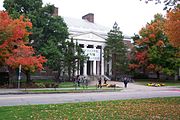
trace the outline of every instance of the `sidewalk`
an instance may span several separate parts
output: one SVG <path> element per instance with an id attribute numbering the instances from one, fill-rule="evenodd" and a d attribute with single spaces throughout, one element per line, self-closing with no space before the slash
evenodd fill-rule
<path id="1" fill-rule="evenodd" d="M 139 85 L 135 83 L 128 83 L 127 88 L 124 88 L 124 84 L 123 82 L 109 81 L 106 83 L 111 84 L 115 84 L 120 87 L 121 90 L 122 88 L 121 92 L 127 92 L 148 91 L 160 91 L 171 90 L 175 90 L 180 91 L 180 88 L 178 88 L 171 86 L 155 87 L 146 86 L 142 85 Z M 0 95 L 15 94 L 26 94 L 28 93 L 24 90 L 54 90 L 55 88 L 32 88 L 24 89 L 26 88 L 22 88 L 18 89 L 0 89 Z M 89 90 L 85 92 L 99 92 L 108 91 L 108 90 L 105 90 L 98 89 L 96 90 L 91 90 L 93 91 Z M 56 88 L 57 91 L 58 90 L 75 90 L 75 88 Z M 88 85 L 95 86 L 97 83 L 97 81 L 93 81 Z M 76 88 L 79 90 L 83 90 L 82 88 Z M 113 90 L 109 90 L 110 93 L 111 92 L 113 92 Z M 38 93 L 39 92 L 35 93 L 38 94 Z M 41 93 L 43 94 L 42 91 Z M 87 89 L 83 89 L 85 90 Z M 68 93 L 70 93 L 69 91 Z M 29 92 L 28 94 L 30 94 Z M 46 94 L 48 94 L 47 92 Z"/>
<path id="2" fill-rule="evenodd" d="M 0 95 L 11 94 L 20 94 L 25 93 L 20 90 L 22 89 L 0 89 Z"/>

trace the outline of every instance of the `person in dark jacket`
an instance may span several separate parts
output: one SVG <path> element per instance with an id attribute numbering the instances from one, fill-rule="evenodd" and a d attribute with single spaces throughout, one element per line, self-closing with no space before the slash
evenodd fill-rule
<path id="1" fill-rule="evenodd" d="M 76 81 L 78 85 L 79 88 L 80 86 L 80 76 L 78 75 L 77 74 Z"/>
<path id="2" fill-rule="evenodd" d="M 102 88 L 102 84 L 101 86 L 102 81 L 101 76 L 98 81 L 98 88 Z"/>
<path id="3" fill-rule="evenodd" d="M 124 85 L 126 89 L 127 87 L 128 82 L 129 82 L 127 77 L 125 77 L 123 83 L 124 81 Z"/>

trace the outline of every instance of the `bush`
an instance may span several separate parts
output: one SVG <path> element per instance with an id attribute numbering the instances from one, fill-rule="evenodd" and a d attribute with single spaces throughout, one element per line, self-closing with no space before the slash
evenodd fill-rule
<path id="1" fill-rule="evenodd" d="M 165 86 L 165 84 L 161 83 L 148 83 L 147 86 L 151 86 L 158 87 Z"/>
<path id="2" fill-rule="evenodd" d="M 35 83 L 35 85 L 39 88 L 46 88 L 45 84 L 41 83 Z"/>
<path id="3" fill-rule="evenodd" d="M 148 79 L 148 75 L 141 73 L 134 73 L 133 75 L 133 79 Z"/>

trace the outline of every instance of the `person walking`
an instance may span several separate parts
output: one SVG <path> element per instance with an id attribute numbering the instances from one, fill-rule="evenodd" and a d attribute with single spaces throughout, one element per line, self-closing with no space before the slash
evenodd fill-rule
<path id="1" fill-rule="evenodd" d="M 80 86 L 80 76 L 78 74 L 76 77 L 76 81 L 79 88 Z"/>
<path id="2" fill-rule="evenodd" d="M 104 78 L 104 84 L 107 84 L 107 80 L 108 79 Z"/>
<path id="3" fill-rule="evenodd" d="M 102 88 L 102 84 L 101 86 L 102 81 L 101 76 L 98 81 L 98 88 Z"/>
<path id="4" fill-rule="evenodd" d="M 128 82 L 129 82 L 127 77 L 125 77 L 123 83 L 124 81 L 124 87 L 127 88 L 127 86 Z"/>

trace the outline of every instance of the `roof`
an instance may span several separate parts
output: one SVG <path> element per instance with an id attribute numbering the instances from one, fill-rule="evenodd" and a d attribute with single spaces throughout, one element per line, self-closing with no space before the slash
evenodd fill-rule
<path id="1" fill-rule="evenodd" d="M 86 33 L 90 32 L 88 33 L 94 33 L 103 37 L 103 38 L 107 38 L 107 33 L 112 29 L 95 23 L 92 23 L 88 21 L 83 19 L 79 19 L 67 17 L 63 17 L 64 20 L 68 27 L 68 28 L 70 35 L 73 35 L 74 36 Z M 124 35 L 125 40 L 129 40 L 127 41 L 131 40 L 131 37 L 130 36 Z"/>
<path id="2" fill-rule="evenodd" d="M 106 27 L 103 26 L 95 23 L 92 23 L 86 20 L 80 19 L 71 18 L 67 17 L 63 17 L 63 18 L 69 29 L 69 32 L 73 34 L 80 34 L 90 32 L 96 33 L 103 36 L 107 36 L 107 34 L 110 30 L 110 28 Z"/>

